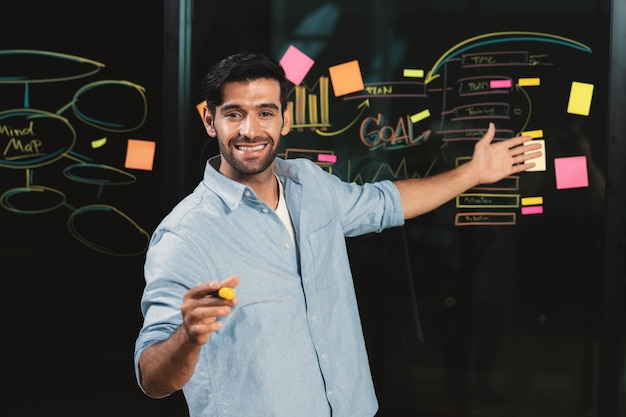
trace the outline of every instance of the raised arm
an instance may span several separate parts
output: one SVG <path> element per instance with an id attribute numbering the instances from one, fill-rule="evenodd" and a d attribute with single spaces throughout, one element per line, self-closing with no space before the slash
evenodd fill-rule
<path id="1" fill-rule="evenodd" d="M 410 219 L 433 210 L 476 185 L 494 183 L 510 175 L 524 171 L 535 166 L 533 162 L 523 163 L 541 155 L 541 144 L 524 144 L 533 138 L 522 136 L 492 143 L 495 133 L 495 124 L 490 123 L 487 132 L 476 144 L 471 160 L 466 163 L 448 171 L 429 177 L 400 180 L 395 182 L 400 192 L 405 218 Z"/>

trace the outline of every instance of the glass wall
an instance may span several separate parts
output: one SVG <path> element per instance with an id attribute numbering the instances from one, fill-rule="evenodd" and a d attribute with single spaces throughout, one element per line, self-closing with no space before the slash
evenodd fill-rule
<path id="1" fill-rule="evenodd" d="M 610 52 L 610 0 L 584 1 L 467 1 L 355 0 L 290 2 L 283 0 L 194 2 L 191 16 L 190 72 L 192 99 L 199 101 L 199 82 L 209 66 L 225 55 L 245 50 L 264 52 L 293 66 L 291 105 L 293 129 L 283 140 L 282 158 L 307 157 L 344 180 L 359 182 L 428 176 L 466 162 L 475 143 L 492 120 L 497 126 L 496 140 L 524 133 L 543 143 L 545 156 L 538 169 L 471 191 L 431 213 L 407 222 L 403 227 L 348 240 L 364 330 L 380 407 L 378 417 L 429 416 L 478 416 L 563 417 L 600 415 L 600 410 L 617 411 L 614 405 L 603 406 L 600 389 L 603 318 L 604 265 L 605 197 L 608 146 L 607 113 Z M 189 117 L 192 155 L 201 155 L 191 166 L 193 180 L 200 178 L 205 158 L 218 152 L 215 144 L 209 142 L 196 112 Z M 307 72 L 296 72 L 299 53 L 313 62 Z"/>

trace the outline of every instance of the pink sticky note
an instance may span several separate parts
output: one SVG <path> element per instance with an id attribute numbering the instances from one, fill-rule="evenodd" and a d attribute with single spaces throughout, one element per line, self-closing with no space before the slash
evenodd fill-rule
<path id="1" fill-rule="evenodd" d="M 539 205 L 537 206 L 526 206 L 521 208 L 521 214 L 523 215 L 542 214 L 543 212 L 543 206 Z"/>
<path id="2" fill-rule="evenodd" d="M 127 143 L 127 150 L 125 164 L 125 168 L 145 170 L 151 171 L 153 168 L 153 162 L 155 153 L 156 143 L 152 141 L 129 139 Z"/>
<path id="3" fill-rule="evenodd" d="M 512 85 L 512 81 L 510 80 L 491 80 L 490 83 L 490 88 L 510 88 Z"/>
<path id="4" fill-rule="evenodd" d="M 317 158 L 318 162 L 329 162 L 334 163 L 338 160 L 337 159 L 336 155 L 332 154 L 318 154 Z"/>
<path id="5" fill-rule="evenodd" d="M 286 77 L 287 79 L 297 86 L 300 85 L 314 63 L 314 60 L 309 57 L 294 46 L 290 45 L 279 62 L 285 71 Z"/>
<path id="6" fill-rule="evenodd" d="M 364 89 L 364 85 L 358 61 L 354 60 L 349 62 L 329 67 L 329 73 L 333 88 L 334 93 L 336 97 L 360 91 Z"/>
<path id="7" fill-rule="evenodd" d="M 586 158 L 585 156 L 574 156 L 572 157 L 555 158 L 554 163 L 557 189 L 580 188 L 588 186 L 588 176 Z"/>

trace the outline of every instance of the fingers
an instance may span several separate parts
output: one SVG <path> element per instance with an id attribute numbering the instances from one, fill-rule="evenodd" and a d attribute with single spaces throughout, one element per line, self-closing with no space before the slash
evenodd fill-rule
<path id="1" fill-rule="evenodd" d="M 539 158 L 542 154 L 541 150 L 542 145 L 538 143 L 532 143 L 528 144 L 524 144 L 516 146 L 510 148 L 512 157 L 518 157 L 519 160 L 515 162 L 522 162 L 530 159 Z"/>
<path id="2" fill-rule="evenodd" d="M 198 283 L 196 287 L 189 290 L 189 297 L 196 299 L 200 299 L 205 297 L 218 290 L 221 286 L 219 281 L 214 280 L 210 281 Z"/>
<path id="3" fill-rule="evenodd" d="M 483 137 L 482 137 L 481 141 L 485 141 L 487 144 L 491 143 L 495 136 L 495 126 L 493 122 L 489 122 L 489 125 L 487 130 Z"/>
<path id="4" fill-rule="evenodd" d="M 237 276 L 234 275 L 230 277 L 221 281 L 214 280 L 198 283 L 197 286 L 189 290 L 191 298 L 199 299 L 205 297 L 214 293 L 222 287 L 226 287 L 235 288 L 239 283 L 241 279 Z"/>
<path id="5" fill-rule="evenodd" d="M 240 280 L 239 276 L 234 275 L 230 277 L 222 281 L 221 280 L 220 286 L 233 288 L 235 287 L 239 284 Z"/>

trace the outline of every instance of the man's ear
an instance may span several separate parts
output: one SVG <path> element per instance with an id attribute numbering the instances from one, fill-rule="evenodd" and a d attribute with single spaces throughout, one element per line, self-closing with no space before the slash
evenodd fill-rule
<path id="1" fill-rule="evenodd" d="M 205 129 L 207 133 L 210 137 L 216 137 L 216 133 L 214 125 L 214 119 L 213 115 L 209 109 L 206 105 L 203 108 L 203 123 L 205 127 Z"/>
<path id="2" fill-rule="evenodd" d="M 281 129 L 281 136 L 285 136 L 290 132 L 291 128 L 290 111 L 287 109 L 283 112 L 283 123 Z"/>

